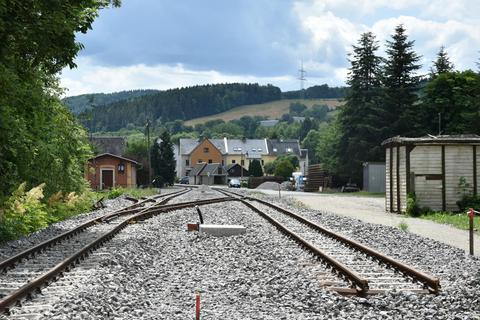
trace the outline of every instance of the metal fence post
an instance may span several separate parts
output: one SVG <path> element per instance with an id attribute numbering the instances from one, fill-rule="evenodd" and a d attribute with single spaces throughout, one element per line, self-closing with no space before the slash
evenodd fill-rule
<path id="1" fill-rule="evenodd" d="M 474 255 L 474 220 L 475 212 L 473 208 L 470 208 L 468 213 L 469 221 L 469 251 L 470 255 Z"/>

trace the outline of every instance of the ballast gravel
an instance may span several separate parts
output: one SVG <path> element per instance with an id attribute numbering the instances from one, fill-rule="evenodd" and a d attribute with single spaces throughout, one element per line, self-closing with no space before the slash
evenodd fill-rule
<path id="1" fill-rule="evenodd" d="M 205 222 L 211 224 L 240 224 L 247 228 L 246 234 L 228 237 L 218 237 L 186 231 L 186 222 L 194 223 L 198 221 L 197 212 L 192 208 L 169 212 L 127 227 L 80 265 L 89 264 L 88 277 L 77 280 L 66 273 L 63 280 L 69 280 L 70 286 L 41 316 L 45 319 L 195 319 L 195 291 L 201 294 L 201 319 L 478 319 L 480 312 L 480 261 L 455 248 L 390 227 L 366 224 L 358 220 L 296 207 L 290 201 L 266 198 L 306 216 L 330 228 L 402 261 L 441 278 L 442 290 L 439 295 L 426 295 L 398 292 L 366 297 L 343 297 L 320 286 L 317 280 L 320 275 L 329 271 L 296 244 L 255 213 L 237 202 L 219 203 L 201 207 Z M 222 196 L 212 190 L 202 192 L 194 190 L 171 201 L 186 201 Z M 43 303 L 41 295 L 31 301 Z"/>

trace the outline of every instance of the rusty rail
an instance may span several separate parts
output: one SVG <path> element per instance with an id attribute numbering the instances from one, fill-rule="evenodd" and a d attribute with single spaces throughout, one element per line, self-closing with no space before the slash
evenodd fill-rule
<path id="1" fill-rule="evenodd" d="M 359 251 L 381 262 L 411 278 L 423 284 L 429 291 L 429 292 L 437 294 L 441 288 L 439 279 L 435 277 L 426 274 L 408 265 L 398 261 L 379 252 L 356 241 L 341 235 L 322 226 L 286 209 L 269 202 L 259 199 L 247 196 L 245 197 L 234 192 L 219 189 L 215 189 L 219 192 L 230 196 L 234 195 L 248 200 L 255 201 L 288 215 L 293 218 L 303 223 L 327 236 L 340 242 L 355 250 Z"/>
<path id="2" fill-rule="evenodd" d="M 164 212 L 190 207 L 194 207 L 197 205 L 204 205 L 221 202 L 237 200 L 230 197 L 223 197 L 221 198 L 210 199 L 204 200 L 187 202 L 168 205 L 159 205 L 143 209 L 141 213 L 138 213 L 134 216 L 126 219 L 109 231 L 85 246 L 74 254 L 62 261 L 42 275 L 34 279 L 5 297 L 0 302 L 0 312 L 8 312 L 8 308 L 13 304 L 39 289 L 44 285 L 53 280 L 71 267 L 87 256 L 91 252 L 99 247 L 105 242 L 111 239 L 120 231 L 127 226 L 133 221 L 138 221 L 147 219 Z"/>

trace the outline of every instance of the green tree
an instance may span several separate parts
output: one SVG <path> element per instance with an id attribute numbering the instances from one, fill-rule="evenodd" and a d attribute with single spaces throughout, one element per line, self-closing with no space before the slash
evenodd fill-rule
<path id="1" fill-rule="evenodd" d="M 331 124 L 328 129 L 323 131 L 323 135 L 327 135 L 328 139 L 318 147 L 324 149 L 317 157 L 323 165 L 325 161 L 325 167 L 337 173 L 351 177 L 355 181 L 361 181 L 362 161 L 382 160 L 383 150 L 380 144 L 385 137 L 389 123 L 385 122 L 381 86 L 381 67 L 382 59 L 376 53 L 379 47 L 372 32 L 368 32 L 361 35 L 357 45 L 353 46 L 353 50 L 350 61 L 351 65 L 347 82 L 350 86 L 346 99 L 345 105 L 341 111 L 337 122 Z M 326 143 L 334 143 L 338 150 L 332 146 L 327 146 Z M 337 158 L 340 163 L 334 163 Z M 328 149 L 328 154 L 323 153 Z"/>
<path id="2" fill-rule="evenodd" d="M 274 174 L 275 170 L 275 165 L 274 161 L 270 162 L 269 162 L 264 165 L 264 168 L 265 174 L 272 175 Z"/>
<path id="3" fill-rule="evenodd" d="M 175 170 L 176 164 L 174 157 L 173 145 L 170 139 L 170 135 L 168 131 L 164 131 L 159 138 L 154 144 L 151 149 L 151 155 L 152 167 L 155 181 L 157 186 L 161 186 L 165 184 L 170 185 L 174 183 L 176 172 Z"/>
<path id="4" fill-rule="evenodd" d="M 23 1 L 9 1 L 0 5 L 0 88 L 0 165 L 0 202 L 23 182 L 27 182 L 26 188 L 29 189 L 42 183 L 47 183 L 44 190 L 46 198 L 56 191 L 69 192 L 73 191 L 82 192 L 87 185 L 83 177 L 83 166 L 91 154 L 85 132 L 61 103 L 59 97 L 61 91 L 58 86 L 57 74 L 65 67 L 75 67 L 74 58 L 83 46 L 75 41 L 75 33 L 85 33 L 91 26 L 100 9 L 112 3 L 117 6 L 119 1 L 86 1 L 60 0 L 48 1 L 32 0 L 27 4 Z"/>
<path id="5" fill-rule="evenodd" d="M 284 178 L 286 180 L 290 177 L 291 177 L 294 170 L 295 169 L 291 162 L 287 159 L 283 159 L 278 162 L 275 167 L 275 176 L 280 176 Z"/>
<path id="6" fill-rule="evenodd" d="M 290 104 L 289 109 L 290 113 L 293 115 L 302 115 L 302 114 L 307 108 L 305 105 L 299 102 L 294 102 Z"/>
<path id="7" fill-rule="evenodd" d="M 431 69 L 431 75 L 433 78 L 440 74 L 441 74 L 454 71 L 454 66 L 452 62 L 450 60 L 444 46 L 442 46 L 437 54 L 436 59 L 433 63 L 433 67 Z"/>
<path id="8" fill-rule="evenodd" d="M 318 145 L 314 151 L 319 163 L 328 171 L 334 174 L 345 175 L 345 170 L 340 169 L 340 164 L 339 157 L 338 153 L 340 148 L 339 147 L 341 136 L 339 120 L 334 120 L 324 127 L 319 130 Z"/>
<path id="9" fill-rule="evenodd" d="M 318 145 L 320 142 L 320 138 L 321 136 L 319 131 L 317 130 L 310 130 L 305 138 L 303 139 L 302 143 L 302 147 L 308 149 L 309 153 L 309 160 L 310 164 L 315 164 L 319 163 L 319 161 L 315 151 L 317 149 Z"/>
<path id="10" fill-rule="evenodd" d="M 315 127 L 315 123 L 308 117 L 306 117 L 304 121 L 301 124 L 299 131 L 299 140 L 302 141 L 307 135 L 310 131 L 311 130 Z"/>
<path id="11" fill-rule="evenodd" d="M 251 176 L 258 177 L 264 176 L 263 175 L 263 171 L 259 160 L 253 159 L 255 160 L 250 161 L 248 170 Z"/>
<path id="12" fill-rule="evenodd" d="M 417 99 L 416 91 L 418 90 L 419 78 L 415 72 L 422 67 L 419 63 L 420 57 L 413 51 L 414 41 L 409 41 L 406 33 L 406 29 L 401 25 L 395 27 L 395 33 L 392 37 L 392 41 L 387 41 L 387 56 L 384 73 L 383 82 L 385 89 L 385 105 L 387 108 L 387 116 L 385 119 L 389 126 L 388 136 L 402 135 L 411 136 L 417 135 L 418 131 L 415 120 L 418 109 L 415 103 Z"/>
<path id="13" fill-rule="evenodd" d="M 440 129 L 442 134 L 480 134 L 480 128 L 477 123 L 480 123 L 480 74 L 469 70 L 467 71 L 442 73 L 428 83 L 424 91 L 421 102 L 421 108 L 418 117 L 420 126 L 423 130 L 420 134 L 437 134 L 439 130 L 438 125 L 438 117 L 440 113 L 442 126 Z"/>

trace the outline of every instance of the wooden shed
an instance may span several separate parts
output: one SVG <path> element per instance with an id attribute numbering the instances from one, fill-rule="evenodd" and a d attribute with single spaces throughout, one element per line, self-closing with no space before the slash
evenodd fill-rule
<path id="1" fill-rule="evenodd" d="M 89 160 L 85 173 L 85 178 L 89 181 L 92 188 L 100 190 L 104 189 L 108 189 L 116 187 L 123 187 L 127 188 L 136 187 L 136 167 L 139 165 L 136 161 L 113 154 L 105 153 L 97 156 Z"/>
<path id="2" fill-rule="evenodd" d="M 407 201 L 407 195 L 411 193 L 415 194 L 419 206 L 441 211 L 454 211 L 459 210 L 456 202 L 462 198 L 464 193 L 478 194 L 478 174 L 480 166 L 477 160 L 480 156 L 480 135 L 448 135 L 430 136 L 411 138 L 397 136 L 386 140 L 382 144 L 386 150 L 386 211 L 402 213 L 406 211 Z M 464 182 L 463 186 L 459 183 L 462 179 Z"/>

